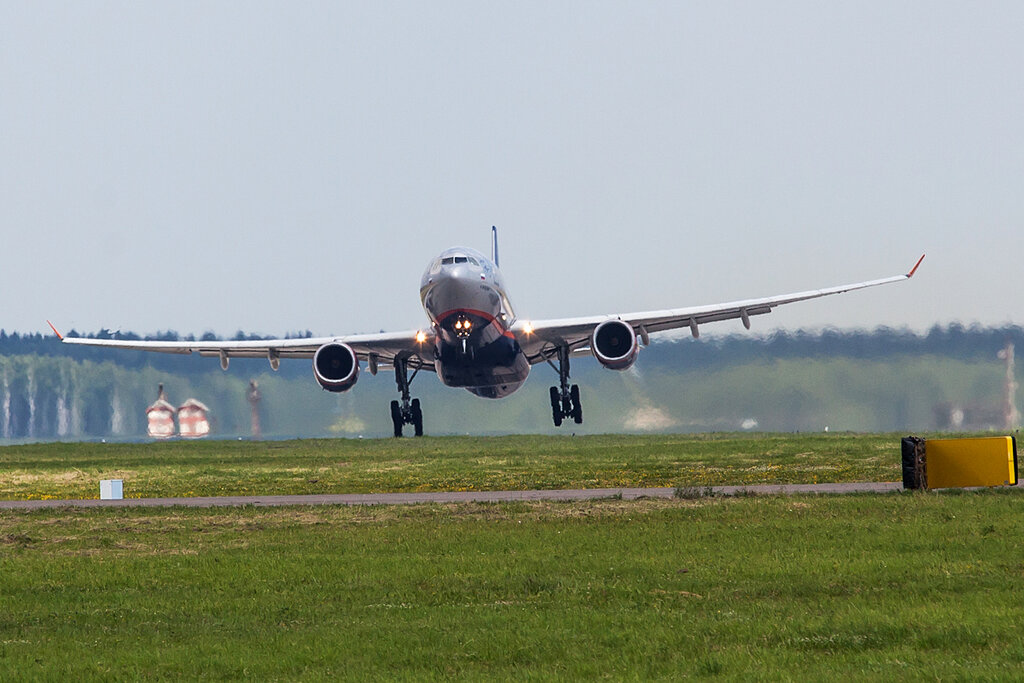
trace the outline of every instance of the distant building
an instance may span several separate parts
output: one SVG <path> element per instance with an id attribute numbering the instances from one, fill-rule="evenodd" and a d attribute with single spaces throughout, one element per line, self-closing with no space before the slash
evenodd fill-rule
<path id="1" fill-rule="evenodd" d="M 208 416 L 209 410 L 207 406 L 196 399 L 189 398 L 177 410 L 180 437 L 199 438 L 209 435 L 210 431 L 210 424 Z"/>
<path id="2" fill-rule="evenodd" d="M 167 401 L 162 384 L 159 384 L 158 399 L 146 410 L 148 423 L 147 432 L 148 436 L 154 438 L 169 438 L 175 435 L 175 407 Z"/>

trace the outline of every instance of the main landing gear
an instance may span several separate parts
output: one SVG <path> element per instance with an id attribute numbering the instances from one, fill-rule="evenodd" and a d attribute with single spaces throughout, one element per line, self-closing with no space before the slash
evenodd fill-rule
<path id="1" fill-rule="evenodd" d="M 558 351 L 558 363 L 557 367 L 548 359 L 548 363 L 558 371 L 560 385 L 550 387 L 550 397 L 554 426 L 561 426 L 564 419 L 571 417 L 576 424 L 582 424 L 582 408 L 578 384 L 569 385 L 569 346 L 559 346 Z"/>
<path id="2" fill-rule="evenodd" d="M 407 424 L 413 425 L 415 437 L 423 436 L 423 419 L 419 398 L 410 399 L 410 384 L 418 372 L 416 368 L 412 377 L 408 377 L 408 357 L 396 357 L 394 363 L 396 383 L 401 394 L 401 402 L 396 400 L 391 402 L 390 407 L 395 437 L 402 437 L 403 426 Z"/>

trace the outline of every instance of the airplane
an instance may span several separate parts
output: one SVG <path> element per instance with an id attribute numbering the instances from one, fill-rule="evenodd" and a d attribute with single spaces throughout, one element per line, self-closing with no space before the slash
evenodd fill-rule
<path id="1" fill-rule="evenodd" d="M 393 369 L 400 399 L 390 403 L 394 437 L 402 437 L 404 425 L 412 425 L 416 436 L 423 435 L 423 414 L 419 398 L 411 398 L 410 384 L 421 370 L 434 371 L 445 386 L 465 389 L 478 396 L 493 399 L 504 398 L 523 386 L 533 365 L 548 363 L 558 374 L 558 385 L 549 389 L 553 423 L 558 428 L 567 418 L 580 425 L 583 419 L 579 386 L 570 382 L 570 357 L 593 355 L 604 368 L 622 371 L 633 366 L 642 346 L 648 346 L 651 333 L 687 327 L 696 339 L 703 324 L 739 318 L 748 330 L 753 316 L 770 313 L 776 306 L 907 280 L 914 275 L 924 258 L 924 254 L 907 274 L 822 289 L 716 304 L 623 314 L 534 321 L 518 320 L 510 302 L 499 266 L 497 227 L 492 227 L 492 258 L 468 247 L 452 247 L 431 260 L 420 282 L 420 299 L 430 325 L 422 329 L 390 333 L 249 341 L 142 341 L 64 337 L 47 321 L 63 343 L 218 357 L 223 370 L 227 370 L 230 358 L 265 358 L 276 372 L 282 359 L 311 358 L 314 378 L 325 391 L 346 392 L 356 384 L 363 363 L 372 376 L 385 369 Z"/>

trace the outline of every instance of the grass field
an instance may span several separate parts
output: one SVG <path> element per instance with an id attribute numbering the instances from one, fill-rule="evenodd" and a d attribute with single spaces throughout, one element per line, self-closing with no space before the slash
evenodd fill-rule
<path id="1" fill-rule="evenodd" d="M 623 678 L 1018 680 L 1024 670 L 1024 560 L 1018 533 L 1024 522 L 1024 490 L 994 491 L 540 503 L 341 507 L 0 510 L 0 680 L 167 679 L 558 679 Z M 123 477 L 128 496 L 144 496 L 641 486 L 898 480 L 898 435 L 733 435 L 638 437 L 531 437 L 126 444 L 43 444 L 0 448 L 0 498 L 96 498 L 100 478 Z"/>
<path id="2" fill-rule="evenodd" d="M 1019 680 L 1024 667 L 1024 559 L 1018 538 L 1024 515 L 1021 490 L 991 492 L 617 501 L 350 508 L 124 509 L 0 511 L 0 679 L 137 679 L 530 679 L 655 678 L 925 680 Z"/>
<path id="3" fill-rule="evenodd" d="M 714 434 L 696 435 L 542 437 L 516 436 L 491 438 L 449 437 L 416 439 L 174 442 L 131 444 L 78 443 L 38 444 L 0 448 L 0 499 L 98 498 L 100 479 L 123 478 L 126 497 L 140 497 L 343 493 L 722 485 L 900 480 L 899 435 L 813 434 Z"/>

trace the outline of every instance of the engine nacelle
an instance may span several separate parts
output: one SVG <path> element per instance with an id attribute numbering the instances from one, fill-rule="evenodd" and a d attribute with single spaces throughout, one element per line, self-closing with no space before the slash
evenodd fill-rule
<path id="1" fill-rule="evenodd" d="M 616 370 L 626 370 L 634 364 L 639 351 L 637 336 L 631 325 L 620 320 L 611 319 L 600 323 L 594 330 L 591 341 L 591 348 L 594 355 L 604 367 Z"/>
<path id="2" fill-rule="evenodd" d="M 358 380 L 359 366 L 358 359 L 354 351 L 346 343 L 332 342 L 323 345 L 316 351 L 313 360 L 313 367 L 315 378 L 324 390 L 335 392 L 344 392 L 350 389 Z"/>

